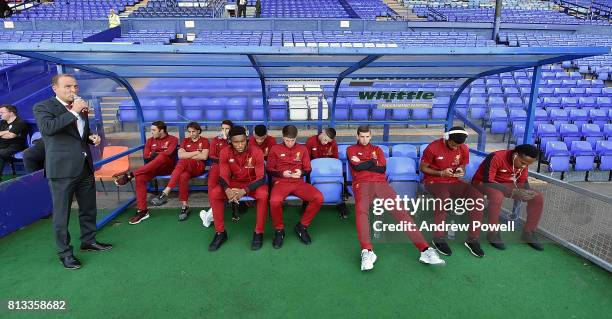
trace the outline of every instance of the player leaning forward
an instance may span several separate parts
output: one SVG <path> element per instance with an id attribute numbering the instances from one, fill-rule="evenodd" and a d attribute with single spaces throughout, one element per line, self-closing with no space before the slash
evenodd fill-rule
<path id="1" fill-rule="evenodd" d="M 228 137 L 231 143 L 231 147 L 224 148 L 219 154 L 219 164 L 220 174 L 217 185 L 209 191 L 209 196 L 213 213 L 216 233 L 209 247 L 209 251 L 216 251 L 226 241 L 228 237 L 224 227 L 224 211 L 225 201 L 238 203 L 241 197 L 248 196 L 255 198 L 257 211 L 255 231 L 253 237 L 251 249 L 256 250 L 261 248 L 263 241 L 263 236 L 268 208 L 268 188 L 265 182 L 264 155 L 258 148 L 248 145 L 245 127 L 233 126 L 229 132 Z"/>
<path id="2" fill-rule="evenodd" d="M 394 199 L 397 195 L 387 182 L 385 174 L 386 168 L 386 160 L 380 147 L 370 144 L 372 136 L 369 126 L 363 125 L 357 129 L 357 144 L 350 146 L 347 150 L 347 154 L 353 179 L 353 187 L 355 198 L 356 224 L 358 236 L 361 246 L 361 270 L 371 270 L 377 258 L 373 251 L 373 247 L 370 238 L 369 211 L 372 201 L 377 198 L 388 199 Z M 420 232 L 416 229 L 405 231 L 408 236 L 421 253 L 419 261 L 423 263 L 443 265 L 445 261 L 440 258 L 434 249 L 429 246 Z M 407 212 L 394 210 L 390 212 L 397 221 L 408 224 L 415 224 Z"/>
<path id="3" fill-rule="evenodd" d="M 461 199 L 470 199 L 474 202 L 483 197 L 481 193 L 470 184 L 461 180 L 465 174 L 466 166 L 469 162 L 469 150 L 465 142 L 469 134 L 461 127 L 454 127 L 445 133 L 443 138 L 434 141 L 425 148 L 421 157 L 420 171 L 424 174 L 423 182 L 425 189 L 434 197 L 445 201 L 450 198 Z M 483 209 L 477 206 L 469 212 L 470 226 L 467 239 L 464 244 L 475 257 L 484 257 L 485 253 L 481 248 L 479 243 L 480 229 L 476 224 L 482 222 Z M 445 240 L 446 230 L 437 230 L 432 241 L 432 245 L 439 252 L 447 256 L 451 255 L 452 251 Z M 434 214 L 434 224 L 443 225 L 446 219 L 446 213 L 442 206 L 436 206 Z"/>

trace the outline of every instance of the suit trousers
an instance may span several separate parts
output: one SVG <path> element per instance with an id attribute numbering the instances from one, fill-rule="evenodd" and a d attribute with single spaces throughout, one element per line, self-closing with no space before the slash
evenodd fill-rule
<path id="1" fill-rule="evenodd" d="M 53 221 L 54 231 L 58 254 L 61 257 L 72 255 L 73 248 L 70 244 L 71 238 L 68 229 L 72 200 L 75 195 L 79 208 L 79 220 L 81 235 L 80 240 L 82 244 L 91 244 L 95 242 L 96 230 L 96 218 L 97 212 L 95 183 L 93 173 L 84 158 L 83 163 L 83 170 L 80 176 L 65 178 L 54 178 L 49 180 L 53 204 Z"/>

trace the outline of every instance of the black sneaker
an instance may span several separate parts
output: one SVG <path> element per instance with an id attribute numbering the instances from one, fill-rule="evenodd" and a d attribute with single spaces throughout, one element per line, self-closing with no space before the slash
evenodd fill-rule
<path id="1" fill-rule="evenodd" d="M 189 206 L 183 206 L 178 216 L 178 220 L 180 221 L 184 221 L 188 218 L 189 214 Z"/>
<path id="2" fill-rule="evenodd" d="M 228 240 L 227 232 L 225 231 L 221 233 L 216 232 L 214 237 L 212 241 L 209 246 L 209 251 L 215 251 L 219 249 L 224 242 Z"/>
<path id="3" fill-rule="evenodd" d="M 273 248 L 278 249 L 282 247 L 285 235 L 284 229 L 282 230 L 277 230 L 275 231 L 275 235 L 272 244 L 273 244 Z"/>
<path id="4" fill-rule="evenodd" d="M 545 250 L 544 249 L 542 245 L 539 241 L 535 233 L 536 232 L 523 232 L 522 236 L 522 240 L 526 242 L 527 244 L 536 250 L 541 251 Z"/>
<path id="5" fill-rule="evenodd" d="M 260 250 L 263 244 L 263 233 L 254 233 L 253 236 L 251 248 L 253 250 Z"/>
<path id="6" fill-rule="evenodd" d="M 440 253 L 446 256 L 450 256 L 452 255 L 452 251 L 444 239 L 445 238 L 433 238 L 432 243 L 433 247 Z"/>
<path id="7" fill-rule="evenodd" d="M 298 223 L 294 228 L 295 231 L 297 235 L 301 242 L 307 245 L 311 244 L 311 239 L 308 233 L 307 228 L 300 223 Z"/>
<path id="8" fill-rule="evenodd" d="M 155 206 L 161 206 L 167 203 L 168 201 L 168 197 L 163 191 L 161 194 L 155 197 L 151 200 L 151 203 Z"/>
<path id="9" fill-rule="evenodd" d="M 491 232 L 487 234 L 487 239 L 491 245 L 492 246 L 497 249 L 501 250 L 505 250 L 507 248 L 506 247 L 503 241 L 499 232 Z"/>
<path id="10" fill-rule="evenodd" d="M 477 239 L 468 238 L 464 244 L 470 251 L 474 256 L 482 258 L 485 254 L 480 245 Z"/>
<path id="11" fill-rule="evenodd" d="M 339 218 L 345 220 L 343 219 L 348 219 L 348 209 L 345 203 L 343 202 L 336 206 L 337 209 L 339 214 Z"/>

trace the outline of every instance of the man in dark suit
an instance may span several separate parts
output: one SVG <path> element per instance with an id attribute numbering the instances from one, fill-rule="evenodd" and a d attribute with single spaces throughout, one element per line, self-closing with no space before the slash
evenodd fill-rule
<path id="1" fill-rule="evenodd" d="M 77 82 L 73 75 L 61 74 L 52 78 L 52 88 L 56 96 L 47 100 L 40 102 L 34 106 L 34 114 L 45 145 L 45 174 L 49 181 L 53 203 L 53 220 L 56 243 L 60 260 L 66 269 L 78 269 L 81 265 L 80 261 L 74 257 L 70 243 L 70 235 L 68 231 L 69 217 L 74 194 L 79 205 L 79 217 L 81 233 L 81 251 L 102 251 L 111 249 L 112 245 L 96 242 L 96 194 L 93 173 L 93 163 L 89 144 L 98 145 L 101 137 L 90 132 L 89 128 L 87 103 L 77 96 L 78 90 Z"/>

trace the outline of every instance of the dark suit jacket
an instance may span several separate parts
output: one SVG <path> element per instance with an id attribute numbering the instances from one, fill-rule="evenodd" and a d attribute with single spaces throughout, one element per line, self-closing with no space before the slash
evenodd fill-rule
<path id="1" fill-rule="evenodd" d="M 84 157 L 83 152 L 87 153 L 87 162 L 93 173 L 93 163 L 91 153 L 89 147 L 90 142 L 89 139 L 90 131 L 88 118 L 85 118 L 85 127 L 83 137 L 79 136 L 78 130 L 75 124 L 77 121 L 76 117 L 70 112 L 54 97 L 53 98 L 37 103 L 33 109 L 37 124 L 45 145 L 45 175 L 49 178 L 66 178 L 77 177 L 81 175 L 84 167 Z"/>

